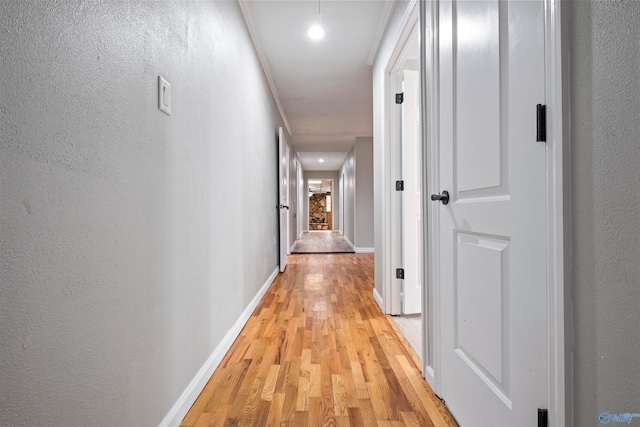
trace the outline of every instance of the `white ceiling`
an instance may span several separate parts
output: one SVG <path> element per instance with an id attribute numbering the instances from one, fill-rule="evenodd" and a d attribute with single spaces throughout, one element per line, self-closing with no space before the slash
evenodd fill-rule
<path id="1" fill-rule="evenodd" d="M 353 146 L 356 137 L 372 136 L 372 69 L 370 65 L 387 22 L 393 0 L 324 0 L 320 2 L 321 22 L 326 31 L 326 36 L 320 40 L 312 40 L 306 36 L 307 29 L 318 20 L 318 1 L 308 0 L 239 0 L 264 68 L 280 109 L 286 118 L 292 137 L 292 143 L 297 152 L 306 153 L 303 165 L 304 170 L 336 170 L 340 168 L 344 155 L 339 165 L 326 161 L 323 169 L 313 166 L 319 157 L 325 156 L 324 151 L 344 154 Z"/>
<path id="2" fill-rule="evenodd" d="M 346 156 L 346 152 L 306 152 L 298 152 L 303 170 L 308 171 L 335 171 L 340 169 Z M 321 158 L 324 162 L 319 162 Z"/>
<path id="3" fill-rule="evenodd" d="M 308 191 L 315 193 L 321 193 L 332 192 L 332 180 L 308 180 Z"/>

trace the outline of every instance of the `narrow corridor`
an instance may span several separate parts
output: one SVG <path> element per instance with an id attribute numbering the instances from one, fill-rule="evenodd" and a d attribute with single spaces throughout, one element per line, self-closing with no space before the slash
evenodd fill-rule
<path id="1" fill-rule="evenodd" d="M 270 425 L 275 426 L 455 426 L 453 419 L 422 377 L 412 355 L 403 344 L 403 337 L 399 337 L 390 318 L 382 313 L 372 297 L 374 254 L 343 254 L 339 255 L 291 255 L 285 272 L 278 276 L 184 420 L 182 426 Z"/>

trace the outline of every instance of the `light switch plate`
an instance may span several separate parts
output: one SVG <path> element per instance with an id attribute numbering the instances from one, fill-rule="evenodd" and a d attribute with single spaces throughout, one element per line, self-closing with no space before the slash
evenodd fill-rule
<path id="1" fill-rule="evenodd" d="M 158 108 L 162 111 L 168 115 L 171 115 L 171 85 L 164 79 L 160 76 L 158 76 Z"/>

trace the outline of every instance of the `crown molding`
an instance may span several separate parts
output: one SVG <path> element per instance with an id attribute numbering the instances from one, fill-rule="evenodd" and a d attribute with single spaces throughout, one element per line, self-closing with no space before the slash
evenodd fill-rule
<path id="1" fill-rule="evenodd" d="M 377 53 L 385 31 L 389 22 L 392 10 L 396 0 L 388 0 L 385 1 L 378 25 L 373 39 L 373 43 L 367 58 L 367 65 L 371 66 L 372 65 Z"/>
<path id="2" fill-rule="evenodd" d="M 237 0 L 238 2 L 248 30 L 254 46 L 273 97 L 284 124 L 291 138 L 293 138 L 293 134 L 288 120 L 285 114 L 270 67 L 267 59 L 259 39 L 257 30 L 255 26 L 252 13 L 249 4 L 249 0 Z"/>

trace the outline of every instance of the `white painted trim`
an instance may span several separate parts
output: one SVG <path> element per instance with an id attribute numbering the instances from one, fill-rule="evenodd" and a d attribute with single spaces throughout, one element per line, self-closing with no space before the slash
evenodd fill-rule
<path id="1" fill-rule="evenodd" d="M 425 216 L 423 235 L 424 270 L 423 274 L 425 285 L 423 289 L 423 337 L 422 347 L 423 375 L 435 392 L 440 393 L 440 308 L 439 304 L 440 290 L 438 254 L 435 249 L 439 243 L 439 234 L 435 233 L 439 211 L 426 195 L 439 192 L 439 155 L 437 142 L 439 133 L 439 53 L 438 46 L 439 40 L 438 13 L 439 3 L 434 1 L 429 3 L 421 2 L 420 21 L 420 38 L 423 42 L 420 50 L 421 70 L 421 98 L 423 151 L 422 166 L 423 180 L 426 184 L 423 190 L 423 212 Z"/>
<path id="2" fill-rule="evenodd" d="M 561 0 L 545 0 L 545 70 L 547 114 L 547 247 L 547 280 L 548 284 L 547 299 L 548 375 L 549 423 L 554 426 L 562 426 L 573 423 L 571 415 L 567 420 L 567 382 L 571 385 L 571 373 L 566 370 L 566 359 L 565 348 L 571 348 L 565 333 L 565 266 L 564 223 L 565 217 L 564 206 L 565 192 L 563 187 L 565 161 L 563 157 L 564 153 L 563 89 L 562 10 Z"/>
<path id="3" fill-rule="evenodd" d="M 373 42 L 369 53 L 367 59 L 367 65 L 371 66 L 374 61 L 384 34 L 387 28 L 388 23 L 396 0 L 391 0 L 383 2 L 383 8 L 377 28 L 375 34 L 373 38 Z"/>
<path id="4" fill-rule="evenodd" d="M 343 235 L 345 240 L 353 247 L 355 248 L 355 245 L 350 241 L 348 237 Z"/>
<path id="5" fill-rule="evenodd" d="M 267 81 L 273 96 L 275 102 L 289 135 L 293 138 L 292 130 L 284 111 L 275 83 L 272 72 L 258 36 L 249 4 L 251 0 L 238 0 L 239 5 L 241 10 L 250 35 Z"/>
<path id="6" fill-rule="evenodd" d="M 159 425 L 159 427 L 175 427 L 179 426 L 193 404 L 228 351 L 266 292 L 278 275 L 279 268 L 276 268 L 244 310 L 234 324 L 203 365 Z"/>
<path id="7" fill-rule="evenodd" d="M 399 283 L 395 276 L 395 269 L 399 264 L 400 243 L 397 232 L 393 232 L 394 227 L 398 227 L 399 203 L 394 183 L 397 178 L 396 163 L 398 154 L 395 149 L 395 136 L 399 133 L 397 121 L 393 117 L 396 112 L 395 106 L 396 79 L 394 75 L 400 65 L 399 60 L 405 49 L 407 41 L 415 29 L 419 16 L 418 4 L 417 0 L 412 0 L 406 11 L 400 20 L 396 33 L 389 36 L 394 48 L 384 62 L 384 94 L 385 98 L 383 107 L 384 133 L 384 165 L 383 210 L 381 214 L 383 227 L 383 241 L 381 257 L 383 264 L 382 293 L 384 297 L 384 314 L 400 314 L 401 310 Z"/>
<path id="8" fill-rule="evenodd" d="M 358 253 L 375 253 L 375 248 L 371 247 L 355 247 L 355 252 Z"/>
<path id="9" fill-rule="evenodd" d="M 382 297 L 377 290 L 374 287 L 373 294 L 375 300 L 378 304 L 382 311 L 383 310 L 384 312 L 383 305 L 383 301 Z"/>

